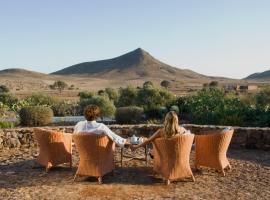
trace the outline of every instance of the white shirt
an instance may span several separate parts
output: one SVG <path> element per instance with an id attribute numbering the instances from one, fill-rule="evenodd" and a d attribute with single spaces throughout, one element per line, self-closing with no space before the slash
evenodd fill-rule
<path id="1" fill-rule="evenodd" d="M 96 122 L 97 121 L 90 121 L 84 120 L 86 121 L 81 121 L 76 124 L 74 128 L 74 133 L 86 132 L 98 134 L 104 134 L 106 135 L 119 146 L 122 147 L 124 147 L 124 145 L 126 141 L 127 140 L 119 136 L 109 129 L 105 124 Z"/>

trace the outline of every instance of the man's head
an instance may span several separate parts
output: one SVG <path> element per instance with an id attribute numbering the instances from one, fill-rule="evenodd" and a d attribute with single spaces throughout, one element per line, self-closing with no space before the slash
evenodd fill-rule
<path id="1" fill-rule="evenodd" d="M 95 105 L 89 105 L 85 107 L 84 111 L 84 115 L 87 121 L 91 121 L 95 120 L 99 117 L 100 111 L 99 107 Z"/>

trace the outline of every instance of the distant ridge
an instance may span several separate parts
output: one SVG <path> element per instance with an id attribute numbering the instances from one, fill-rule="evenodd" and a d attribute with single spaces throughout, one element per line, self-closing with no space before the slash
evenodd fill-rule
<path id="1" fill-rule="evenodd" d="M 265 71 L 260 73 L 255 73 L 250 75 L 243 79 L 248 80 L 270 80 L 270 70 Z"/>
<path id="2" fill-rule="evenodd" d="M 173 67 L 166 64 L 156 59 L 143 49 L 139 48 L 133 51 L 117 57 L 110 59 L 103 60 L 90 62 L 85 62 L 77 64 L 71 66 L 52 73 L 56 75 L 91 75 L 97 77 L 102 77 L 102 78 L 119 76 L 122 77 L 127 77 L 124 79 L 133 79 L 146 77 L 153 78 L 160 78 L 158 79 L 167 78 L 186 78 L 191 79 L 202 78 L 206 78 L 208 77 L 194 72 L 190 70 L 185 70 Z"/>
<path id="3" fill-rule="evenodd" d="M 18 75 L 22 76 L 26 75 L 24 76 L 46 76 L 48 75 L 43 73 L 27 70 L 19 68 L 7 68 L 9 69 L 0 70 L 0 74 L 3 75 L 18 76 Z"/>

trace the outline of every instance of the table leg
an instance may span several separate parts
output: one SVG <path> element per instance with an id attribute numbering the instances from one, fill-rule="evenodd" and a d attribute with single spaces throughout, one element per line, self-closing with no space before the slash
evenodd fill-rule
<path id="1" fill-rule="evenodd" d="M 121 168 L 123 165 L 123 148 L 121 148 L 121 158 L 120 156 Z"/>
<path id="2" fill-rule="evenodd" d="M 146 144 L 145 149 L 145 158 L 146 166 L 148 166 L 148 154 L 147 156 L 148 150 L 148 146 Z"/>

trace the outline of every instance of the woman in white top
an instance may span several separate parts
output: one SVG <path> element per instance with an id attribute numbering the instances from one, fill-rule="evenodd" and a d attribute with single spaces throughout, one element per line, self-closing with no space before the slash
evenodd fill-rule
<path id="1" fill-rule="evenodd" d="M 164 123 L 164 127 L 157 130 L 151 137 L 147 139 L 142 143 L 138 145 L 133 145 L 131 148 L 134 150 L 138 148 L 146 145 L 150 143 L 156 139 L 157 138 L 162 138 L 160 137 L 166 138 L 170 138 L 176 136 L 180 134 L 190 134 L 189 130 L 188 132 L 184 127 L 178 125 L 178 117 L 176 113 L 173 111 L 171 111 L 166 114 Z"/>
<path id="2" fill-rule="evenodd" d="M 119 146 L 122 147 L 124 147 L 124 145 L 130 145 L 127 141 L 127 140 L 119 136 L 109 129 L 105 124 L 96 122 L 96 120 L 98 117 L 100 113 L 100 110 L 98 106 L 94 105 L 88 105 L 84 110 L 84 115 L 86 119 L 85 121 L 81 121 L 76 124 L 74 129 L 74 133 L 79 133 L 84 132 L 99 134 L 104 134 L 106 135 Z"/>

